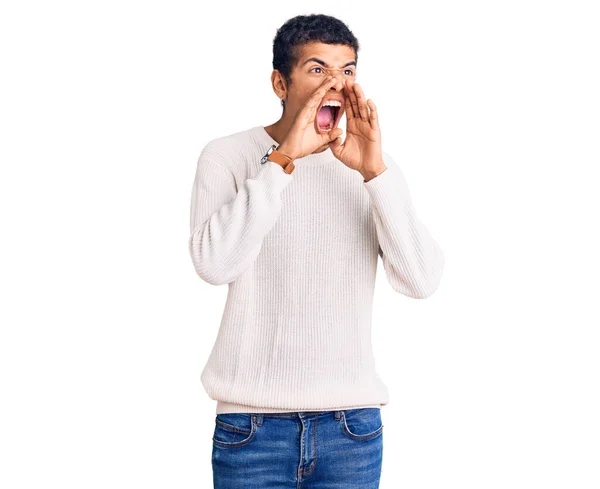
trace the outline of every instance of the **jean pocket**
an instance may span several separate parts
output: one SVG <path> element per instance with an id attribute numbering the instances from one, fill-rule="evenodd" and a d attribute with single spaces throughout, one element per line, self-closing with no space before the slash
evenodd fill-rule
<path id="1" fill-rule="evenodd" d="M 346 410 L 342 411 L 342 415 L 340 419 L 343 433 L 352 440 L 359 440 L 364 441 L 373 439 L 382 434 L 383 426 L 380 408 L 361 408 Z"/>
<path id="2" fill-rule="evenodd" d="M 215 426 L 213 436 L 213 445 L 220 448 L 238 448 L 246 445 L 252 441 L 255 437 L 257 429 L 256 417 L 247 413 L 222 413 L 215 416 Z"/>

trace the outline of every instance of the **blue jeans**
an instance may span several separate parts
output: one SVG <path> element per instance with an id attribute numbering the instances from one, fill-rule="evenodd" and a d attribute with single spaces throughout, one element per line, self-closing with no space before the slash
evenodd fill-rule
<path id="1" fill-rule="evenodd" d="M 224 413 L 216 415 L 213 439 L 212 462 L 214 489 L 378 489 L 382 467 L 383 427 L 380 408 L 370 407 L 336 411 L 313 411 L 278 413 Z"/>

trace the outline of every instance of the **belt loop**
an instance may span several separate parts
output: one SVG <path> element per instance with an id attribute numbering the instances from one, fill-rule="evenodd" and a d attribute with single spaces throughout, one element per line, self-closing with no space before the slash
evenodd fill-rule
<path id="1" fill-rule="evenodd" d="M 253 416 L 257 425 L 258 426 L 262 426 L 263 422 L 263 415 L 262 413 L 258 413 Z"/>
<path id="2" fill-rule="evenodd" d="M 337 410 L 336 412 L 335 410 L 334 417 L 337 421 L 338 420 L 341 418 L 341 411 Z"/>

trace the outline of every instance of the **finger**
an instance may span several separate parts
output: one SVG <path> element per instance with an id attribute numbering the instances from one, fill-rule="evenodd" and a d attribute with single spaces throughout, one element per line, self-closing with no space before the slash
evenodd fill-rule
<path id="1" fill-rule="evenodd" d="M 344 146 L 342 142 L 342 136 L 343 132 L 340 128 L 340 131 L 335 133 L 333 139 L 329 142 L 329 146 L 331 149 L 334 155 L 339 159 L 343 150 Z"/>
<path id="2" fill-rule="evenodd" d="M 334 129 L 325 133 L 319 134 L 317 135 L 320 139 L 320 144 L 322 145 L 331 143 L 331 141 L 338 137 L 342 135 L 343 131 L 341 128 L 334 128 Z"/>
<path id="3" fill-rule="evenodd" d="M 371 126 L 374 129 L 379 130 L 380 128 L 379 126 L 377 110 L 375 104 L 371 98 L 367 102 L 368 105 L 370 110 L 370 114 L 369 114 Z"/>
<path id="4" fill-rule="evenodd" d="M 357 101 L 360 117 L 364 122 L 369 122 L 369 115 L 365 97 L 361 87 L 358 83 L 354 83 L 354 90 L 356 94 Z"/>
<path id="5" fill-rule="evenodd" d="M 351 95 L 352 90 L 351 86 L 352 80 L 347 80 L 343 88 L 344 93 L 345 97 L 345 108 L 346 120 L 350 120 L 356 117 L 352 104 Z"/>
<path id="6" fill-rule="evenodd" d="M 336 139 L 340 139 L 341 134 L 342 136 L 343 130 L 340 128 L 336 128 L 324 135 L 325 143 L 329 143 Z"/>
<path id="7" fill-rule="evenodd" d="M 358 104 L 356 94 L 354 88 L 355 82 L 352 80 L 348 80 L 347 87 L 348 98 L 349 98 L 352 108 L 353 112 L 353 116 L 356 118 L 360 117 L 360 114 L 358 110 Z"/>
<path id="8" fill-rule="evenodd" d="M 352 119 L 355 117 L 350 97 L 348 93 L 347 92 L 345 99 L 345 109 L 346 117 L 347 121 Z"/>
<path id="9" fill-rule="evenodd" d="M 336 158 L 340 159 L 341 155 L 342 145 L 342 139 L 343 138 L 339 137 L 334 140 L 330 142 L 329 146 L 332 152 Z"/>

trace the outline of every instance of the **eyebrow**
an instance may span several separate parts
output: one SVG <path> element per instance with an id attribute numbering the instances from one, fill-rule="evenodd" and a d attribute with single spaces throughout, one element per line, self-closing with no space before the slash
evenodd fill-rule
<path id="1" fill-rule="evenodd" d="M 317 58 L 313 57 L 311 57 L 304 62 L 303 65 L 307 64 L 309 62 L 313 61 L 318 63 L 322 65 L 327 68 L 328 68 L 328 65 L 323 61 Z M 352 65 L 356 66 L 356 61 L 351 61 L 347 63 L 341 68 Z"/>

